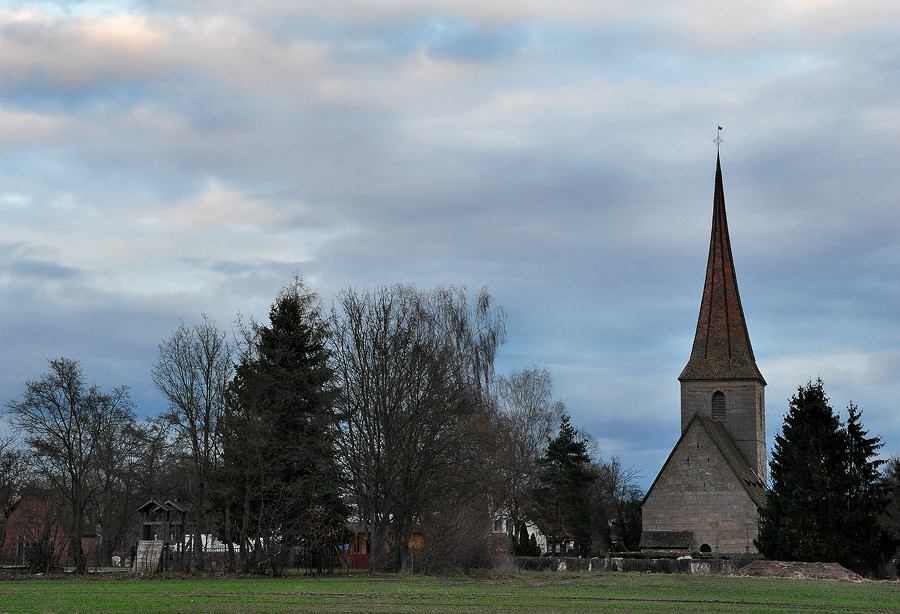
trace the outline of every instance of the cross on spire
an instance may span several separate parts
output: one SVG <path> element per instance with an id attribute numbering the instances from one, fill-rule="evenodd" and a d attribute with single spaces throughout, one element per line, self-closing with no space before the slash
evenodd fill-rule
<path id="1" fill-rule="evenodd" d="M 712 142 L 717 145 L 717 150 L 718 150 L 720 146 L 724 141 L 724 140 L 721 136 L 721 132 L 724 128 L 720 125 L 717 125 L 718 129 L 717 135 L 716 137 Z"/>

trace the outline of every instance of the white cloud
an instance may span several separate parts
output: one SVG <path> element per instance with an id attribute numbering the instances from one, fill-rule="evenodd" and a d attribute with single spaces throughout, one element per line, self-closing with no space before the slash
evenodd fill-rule
<path id="1" fill-rule="evenodd" d="M 164 76 L 175 68 L 177 59 L 166 31 L 140 16 L 116 15 L 100 18 L 67 19 L 32 10 L 0 11 L 0 70 L 7 85 L 25 82 L 44 88 L 71 88 L 94 84 L 108 79 L 152 79 Z"/>
<path id="2" fill-rule="evenodd" d="M 45 254 L 40 260 L 49 264 L 63 264 L 81 271 L 86 285 L 101 291 L 146 294 L 165 294 L 196 289 L 228 276 L 214 269 L 219 262 L 296 264 L 314 259 L 322 246 L 353 231 L 351 226 L 339 219 L 306 221 L 310 216 L 307 207 L 296 203 L 274 203 L 226 188 L 219 180 L 212 179 L 200 193 L 173 206 L 121 204 L 101 208 L 67 197 L 46 205 L 32 205 L 32 217 L 0 229 L 0 242 L 19 243 L 29 250 Z M 12 199 L 17 210 L 30 200 L 27 196 L 15 195 Z"/>
<path id="3" fill-rule="evenodd" d="M 2 137 L 0 141 L 0 148 L 11 149 L 52 143 L 60 134 L 69 123 L 67 118 L 53 114 L 30 111 L 23 111 L 0 106 L 0 133 Z"/>

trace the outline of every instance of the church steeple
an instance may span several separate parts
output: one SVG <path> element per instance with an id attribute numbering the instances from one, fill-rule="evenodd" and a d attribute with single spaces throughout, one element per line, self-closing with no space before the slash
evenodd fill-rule
<path id="1" fill-rule="evenodd" d="M 641 550 L 682 548 L 704 552 L 756 552 L 755 540 L 758 536 L 759 510 L 765 506 L 766 464 L 765 382 L 756 364 L 739 296 L 727 224 L 721 166 L 717 157 L 711 240 L 703 297 L 691 357 L 679 378 L 681 391 L 681 436 L 641 505 L 642 521 Z"/>
<path id="2" fill-rule="evenodd" d="M 720 160 L 717 155 L 711 238 L 706 277 L 699 317 L 690 359 L 678 379 L 682 381 L 691 380 L 718 380 L 755 379 L 765 385 L 765 381 L 756 364 L 740 299 L 731 248 L 726 216 L 724 193 Z"/>

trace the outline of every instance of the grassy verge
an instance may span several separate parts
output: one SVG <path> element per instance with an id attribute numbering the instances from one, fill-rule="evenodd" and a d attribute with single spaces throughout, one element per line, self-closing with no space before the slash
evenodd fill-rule
<path id="1" fill-rule="evenodd" d="M 389 612 L 421 614 L 452 612 L 659 612 L 669 614 L 685 612 L 757 613 L 806 612 L 900 612 L 900 585 L 893 583 L 863 583 L 678 575 L 529 573 L 475 578 L 447 578 L 388 576 L 347 576 L 315 578 L 257 579 L 34 579 L 0 582 L 0 613 L 182 612 L 187 613 L 225 612 L 229 613 L 282 612 Z"/>

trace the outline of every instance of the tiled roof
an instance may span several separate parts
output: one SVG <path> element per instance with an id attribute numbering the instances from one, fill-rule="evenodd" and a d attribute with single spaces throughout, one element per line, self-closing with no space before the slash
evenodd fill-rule
<path id="1" fill-rule="evenodd" d="M 679 380 L 757 379 L 765 385 L 765 381 L 756 364 L 740 300 L 727 224 L 721 166 L 717 157 L 712 227 L 707 271 L 699 317 L 690 359 L 681 374 Z"/>
<path id="2" fill-rule="evenodd" d="M 370 526 L 365 523 L 357 521 L 347 521 L 344 526 L 350 530 L 355 533 L 370 533 Z"/>
<path id="3" fill-rule="evenodd" d="M 148 511 L 155 508 L 168 512 L 175 510 L 182 512 L 186 512 L 190 510 L 178 501 L 172 500 L 168 500 L 164 502 L 154 499 L 152 499 L 137 509 L 139 512 Z"/>
<path id="4" fill-rule="evenodd" d="M 641 507 L 645 504 L 681 443 L 696 421 L 704 428 L 741 484 L 758 508 L 765 508 L 766 492 L 766 486 L 755 474 L 721 423 L 709 417 L 695 413 L 685 429 L 642 500 Z"/>
<path id="5" fill-rule="evenodd" d="M 755 474 L 726 431 L 722 423 L 700 414 L 695 414 L 694 418 L 699 420 L 739 480 L 758 508 L 765 507 L 766 493 L 766 487 Z"/>

